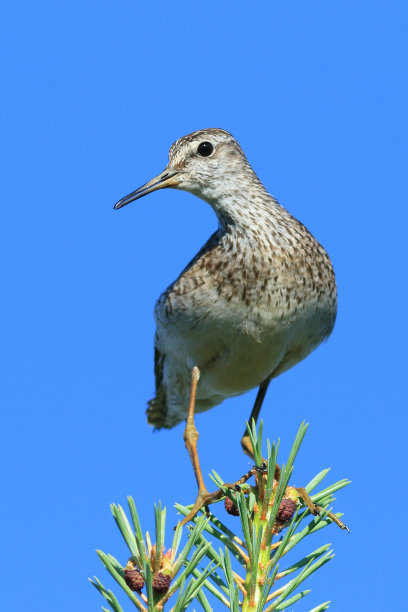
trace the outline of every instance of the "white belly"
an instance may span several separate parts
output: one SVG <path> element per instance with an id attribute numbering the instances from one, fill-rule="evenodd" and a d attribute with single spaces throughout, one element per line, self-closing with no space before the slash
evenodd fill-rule
<path id="1" fill-rule="evenodd" d="M 234 305 L 220 300 L 212 302 L 211 313 L 202 311 L 198 304 L 193 309 L 173 311 L 170 315 L 163 305 L 163 301 L 159 300 L 156 309 L 157 335 L 157 348 L 165 357 L 163 376 L 169 419 L 174 418 L 177 423 L 186 416 L 192 367 L 198 366 L 201 374 L 197 392 L 196 412 L 201 412 L 218 404 L 228 397 L 239 395 L 257 386 L 269 376 L 276 376 L 304 358 L 323 340 L 322 329 L 327 330 L 328 313 L 314 305 L 282 316 L 281 312 L 251 309 L 234 309 Z"/>

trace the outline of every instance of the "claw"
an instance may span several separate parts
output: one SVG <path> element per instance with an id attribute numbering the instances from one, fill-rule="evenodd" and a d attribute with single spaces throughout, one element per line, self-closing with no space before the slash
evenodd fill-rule
<path id="1" fill-rule="evenodd" d="M 311 513 L 315 516 L 322 516 L 323 508 L 313 503 L 313 502 L 304 487 L 297 487 L 296 490 L 299 496 L 303 501 L 308 508 Z M 330 512 L 326 516 L 331 520 L 339 527 L 343 530 L 346 530 L 349 534 L 350 532 L 349 528 L 336 516 Z"/>

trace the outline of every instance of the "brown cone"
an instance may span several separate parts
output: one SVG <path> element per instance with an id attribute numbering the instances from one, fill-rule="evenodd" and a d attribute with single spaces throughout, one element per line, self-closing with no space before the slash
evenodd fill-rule
<path id="1" fill-rule="evenodd" d="M 239 512 L 238 508 L 234 502 L 228 497 L 226 497 L 224 502 L 225 510 L 231 515 L 235 516 L 239 516 Z"/>
<path id="2" fill-rule="evenodd" d="M 171 581 L 171 577 L 160 572 L 159 572 L 153 576 L 152 585 L 153 590 L 157 593 L 165 593 L 168 591 Z"/>
<path id="3" fill-rule="evenodd" d="M 144 585 L 144 579 L 141 573 L 138 569 L 134 568 L 130 569 L 131 568 L 125 568 L 124 573 L 125 581 L 128 587 L 133 591 L 141 591 Z"/>
<path id="4" fill-rule="evenodd" d="M 276 521 L 281 522 L 279 523 L 284 523 L 290 520 L 293 516 L 295 512 L 296 508 L 296 503 L 292 500 L 288 498 L 283 498 L 276 515 Z"/>

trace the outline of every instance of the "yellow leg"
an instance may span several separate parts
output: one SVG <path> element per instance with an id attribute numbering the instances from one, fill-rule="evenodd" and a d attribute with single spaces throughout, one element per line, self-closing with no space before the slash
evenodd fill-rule
<path id="1" fill-rule="evenodd" d="M 183 437 L 191 462 L 194 472 L 198 488 L 198 495 L 192 509 L 188 515 L 181 521 L 181 525 L 184 525 L 195 517 L 198 512 L 201 508 L 219 500 L 224 494 L 223 490 L 219 489 L 212 493 L 208 492 L 204 482 L 198 456 L 197 445 L 199 434 L 195 426 L 194 417 L 197 387 L 200 376 L 200 372 L 198 367 L 194 367 L 192 371 L 190 396 L 189 400 L 188 413 Z M 268 379 L 260 385 L 253 409 L 251 413 L 250 420 L 257 420 L 270 380 Z M 320 515 L 322 508 L 314 504 L 306 491 L 302 486 L 296 489 L 298 494 L 313 515 Z M 235 483 L 225 483 L 226 486 L 234 490 L 239 490 L 239 485 L 244 484 L 251 476 L 256 474 L 257 468 L 254 467 Z M 247 431 L 240 442 L 245 453 L 253 459 L 253 450 Z M 342 529 L 349 531 L 346 525 L 339 520 L 334 514 L 328 513 L 328 517 Z M 275 480 L 279 481 L 281 471 L 279 465 L 276 465 L 275 472 Z"/>
<path id="2" fill-rule="evenodd" d="M 194 367 L 192 371 L 191 387 L 187 419 L 183 437 L 191 461 L 198 487 L 200 493 L 207 493 L 207 490 L 204 484 L 197 451 L 197 443 L 199 434 L 195 426 L 194 417 L 195 406 L 197 386 L 200 375 L 199 367 Z"/>
<path id="3" fill-rule="evenodd" d="M 249 423 L 250 425 L 253 419 L 256 423 L 268 388 L 270 382 L 269 378 L 262 382 L 258 391 L 254 405 L 249 418 Z M 249 436 L 246 429 L 241 440 L 241 446 L 245 454 L 249 455 L 253 460 L 253 451 Z"/>
<path id="4" fill-rule="evenodd" d="M 299 496 L 303 501 L 306 505 L 311 513 L 316 516 L 320 516 L 323 509 L 322 507 L 315 504 L 313 502 L 304 487 L 297 487 L 296 490 Z M 332 513 L 328 512 L 327 517 L 329 518 L 337 525 L 342 529 L 350 532 L 349 528 L 337 517 Z"/>
<path id="5" fill-rule="evenodd" d="M 197 385 L 199 380 L 200 374 L 198 367 L 194 367 L 192 371 L 191 387 L 187 419 L 183 437 L 193 468 L 198 487 L 198 495 L 193 507 L 189 514 L 180 522 L 182 526 L 194 518 L 202 506 L 206 506 L 220 499 L 224 494 L 223 489 L 218 489 L 217 491 L 210 493 L 205 486 L 199 462 L 197 447 L 197 442 L 199 435 L 194 422 L 194 415 Z M 225 485 L 235 490 L 239 490 L 239 485 L 243 484 L 256 472 L 252 468 L 248 473 L 243 476 L 237 481 L 231 484 L 225 483 Z"/>
<path id="6" fill-rule="evenodd" d="M 268 388 L 270 381 L 269 377 L 260 385 L 256 399 L 248 422 L 251 423 L 253 418 L 257 422 L 258 417 Z M 323 508 L 314 504 L 304 487 L 298 487 L 296 490 L 298 494 L 313 515 L 318 515 L 322 512 Z M 254 458 L 252 445 L 246 429 L 241 440 L 241 445 L 244 452 L 246 454 L 253 459 Z M 332 513 L 328 513 L 327 516 L 342 529 L 349 531 L 348 527 Z M 279 481 L 281 472 L 281 468 L 276 463 L 274 479 Z"/>

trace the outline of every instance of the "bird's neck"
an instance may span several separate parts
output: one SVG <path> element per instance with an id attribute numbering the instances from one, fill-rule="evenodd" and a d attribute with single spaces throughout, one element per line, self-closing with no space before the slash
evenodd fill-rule
<path id="1" fill-rule="evenodd" d="M 218 184 L 210 184 L 202 188 L 196 195 L 210 204 L 217 216 L 221 232 L 238 230 L 247 233 L 256 232 L 271 223 L 280 213 L 281 208 L 274 198 L 270 195 L 254 173 L 250 177 L 235 175 L 227 176 Z"/>

